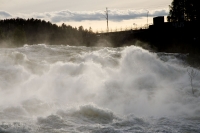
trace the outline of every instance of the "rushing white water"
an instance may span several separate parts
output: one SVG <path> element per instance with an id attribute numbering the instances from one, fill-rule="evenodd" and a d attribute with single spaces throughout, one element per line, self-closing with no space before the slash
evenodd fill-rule
<path id="1" fill-rule="evenodd" d="M 61 133 L 66 132 L 90 132 L 95 133 L 130 132 L 150 133 L 154 132 L 165 133 L 170 133 L 174 132 L 183 133 L 189 132 L 192 133 L 200 132 L 200 119 L 199 115 L 200 111 L 200 74 L 199 70 L 185 65 L 185 61 L 173 54 L 152 53 L 137 47 L 105 48 L 74 47 L 70 46 L 51 46 L 40 44 L 42 45 L 26 45 L 20 48 L 0 48 L 0 133 L 18 133 L 25 132 L 32 133 L 57 132 Z M 189 74 L 193 71 L 195 76 L 192 79 L 192 85 Z M 192 90 L 192 86 L 194 91 L 194 96 Z"/>

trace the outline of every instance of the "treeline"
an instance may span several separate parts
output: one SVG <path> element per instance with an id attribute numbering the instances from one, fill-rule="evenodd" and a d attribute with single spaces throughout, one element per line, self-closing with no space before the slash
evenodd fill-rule
<path id="1" fill-rule="evenodd" d="M 61 44 L 78 46 L 79 45 L 90 46 L 96 43 L 97 41 L 97 37 L 95 33 L 93 33 L 91 28 L 89 29 L 85 29 L 81 26 L 77 28 L 75 26 L 75 28 L 69 25 L 64 24 L 64 23 L 60 26 L 50 23 L 52 22 L 47 22 L 43 20 L 37 19 L 32 19 L 34 18 L 29 19 L 15 18 L 17 19 L 12 18 L 14 19 L 10 19 L 0 20 L 0 46 L 4 46 L 8 47 L 13 46 L 22 46 L 25 44 L 30 44 L 28 45 L 37 44 L 41 44 L 43 43 L 51 45 Z"/>

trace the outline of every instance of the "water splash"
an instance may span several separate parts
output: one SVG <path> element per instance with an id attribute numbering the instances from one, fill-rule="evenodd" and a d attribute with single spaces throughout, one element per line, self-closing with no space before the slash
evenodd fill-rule
<path id="1" fill-rule="evenodd" d="M 135 116 L 130 123 L 138 123 L 140 127 L 131 127 L 145 132 L 151 124 L 149 122 L 141 120 L 141 126 L 138 117 L 144 117 L 149 119 L 149 117 L 173 117 L 177 118 L 188 117 L 193 118 L 198 116 L 200 109 L 200 105 L 198 93 L 200 75 L 197 75 L 194 80 L 194 86 L 196 90 L 196 98 L 192 95 L 190 83 L 187 71 L 188 67 L 183 66 L 183 61 L 176 56 L 153 53 L 137 47 L 106 48 L 73 47 L 69 46 L 27 45 L 21 48 L 5 49 L 0 49 L 0 53 L 1 57 L 0 62 L 0 115 L 1 121 L 23 121 L 32 120 L 38 124 L 43 124 L 42 130 L 47 130 L 51 127 L 55 126 L 55 130 L 61 131 L 61 128 L 72 131 L 79 128 L 79 131 L 85 131 L 89 128 L 95 132 L 103 131 L 118 132 L 122 131 L 116 128 L 121 125 L 125 130 L 129 124 L 127 118 L 122 119 L 122 117 L 134 114 Z M 0 127 L 0 131 L 10 131 L 14 127 L 12 122 L 11 122 L 8 130 L 4 128 L 2 123 Z M 79 123 L 97 123 L 88 127 Z M 194 68 L 189 68 L 194 70 L 198 73 L 200 72 Z M 102 126 L 111 123 L 109 127 Z M 126 129 L 131 131 L 136 131 L 136 129 Z M 72 121 L 67 121 L 68 118 Z"/>

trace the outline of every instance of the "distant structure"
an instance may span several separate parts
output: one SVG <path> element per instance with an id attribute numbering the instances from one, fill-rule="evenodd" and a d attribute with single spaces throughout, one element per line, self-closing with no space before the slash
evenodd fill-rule
<path id="1" fill-rule="evenodd" d="M 164 22 L 164 16 L 156 16 L 158 17 L 154 17 L 153 20 L 153 25 L 150 25 L 149 28 L 151 30 L 171 30 L 171 31 L 175 29 L 194 29 L 192 30 L 198 29 L 199 26 L 198 21 L 185 21 L 169 22 Z"/>
<path id="2" fill-rule="evenodd" d="M 157 16 L 159 17 L 154 17 L 153 20 L 153 25 L 163 25 L 164 23 L 164 16 Z"/>

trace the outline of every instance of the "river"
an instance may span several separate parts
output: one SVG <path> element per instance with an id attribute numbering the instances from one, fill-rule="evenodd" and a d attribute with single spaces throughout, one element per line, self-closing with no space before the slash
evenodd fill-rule
<path id="1" fill-rule="evenodd" d="M 184 59 L 186 55 L 150 52 L 141 48 L 133 46 L 116 48 L 106 47 L 89 47 L 39 44 L 37 45 L 27 45 L 17 48 L 0 48 L 0 133 L 102 133 L 192 133 L 200 132 L 200 73 L 198 69 L 189 66 Z"/>

